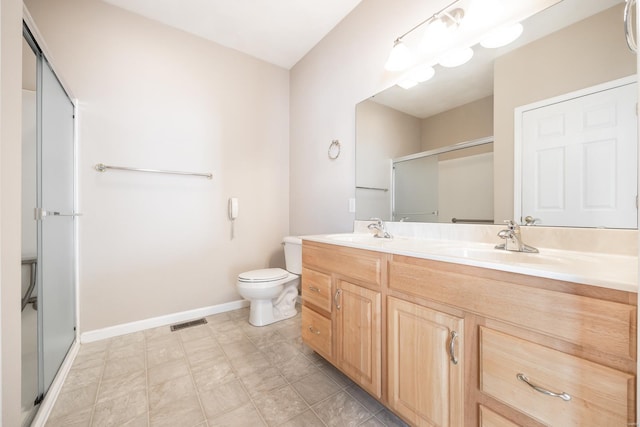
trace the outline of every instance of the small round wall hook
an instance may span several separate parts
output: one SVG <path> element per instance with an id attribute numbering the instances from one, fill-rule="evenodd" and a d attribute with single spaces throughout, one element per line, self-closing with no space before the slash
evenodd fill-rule
<path id="1" fill-rule="evenodd" d="M 328 155 L 329 159 L 334 160 L 338 158 L 340 154 L 341 146 L 339 140 L 338 141 L 337 139 L 332 141 L 329 147 L 328 151 Z"/>

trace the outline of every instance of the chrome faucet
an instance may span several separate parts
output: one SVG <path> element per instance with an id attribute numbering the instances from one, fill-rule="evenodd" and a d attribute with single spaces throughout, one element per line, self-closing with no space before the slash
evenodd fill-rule
<path id="1" fill-rule="evenodd" d="M 511 220 L 506 220 L 507 228 L 498 232 L 498 237 L 505 240 L 505 243 L 496 245 L 494 248 L 512 251 L 532 253 L 539 253 L 538 249 L 525 244 L 522 241 L 520 227 L 518 224 Z"/>
<path id="2" fill-rule="evenodd" d="M 368 227 L 369 230 L 375 230 L 374 237 L 379 238 L 385 238 L 389 239 L 393 236 L 387 232 L 386 227 L 383 221 L 379 218 L 371 218 L 372 221 L 376 221 L 369 224 Z"/>

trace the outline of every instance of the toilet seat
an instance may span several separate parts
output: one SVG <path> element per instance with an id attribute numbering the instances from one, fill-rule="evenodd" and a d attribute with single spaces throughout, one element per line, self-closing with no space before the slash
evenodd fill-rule
<path id="1" fill-rule="evenodd" d="M 238 277 L 238 282 L 249 283 L 260 283 L 276 281 L 281 280 L 287 277 L 290 273 L 284 269 L 278 268 L 270 268 L 266 269 L 254 270 L 250 271 L 241 273 Z"/>

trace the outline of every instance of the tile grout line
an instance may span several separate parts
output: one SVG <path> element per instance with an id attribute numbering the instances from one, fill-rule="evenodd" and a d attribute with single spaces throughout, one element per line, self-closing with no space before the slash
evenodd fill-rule
<path id="1" fill-rule="evenodd" d="M 92 407 L 91 412 L 91 416 L 89 422 L 89 426 L 93 425 L 96 408 L 101 387 L 104 377 L 106 371 L 106 367 L 108 359 L 109 350 L 112 344 L 111 339 L 107 344 L 105 349 L 103 350 L 104 356 L 101 374 L 97 385 L 96 393 Z"/>
<path id="2" fill-rule="evenodd" d="M 196 393 L 196 397 L 206 424 L 208 427 L 209 425 L 208 418 L 205 410 L 200 396 L 200 392 L 195 381 L 191 364 L 191 362 L 188 358 L 182 335 L 178 335 L 178 340 L 183 353 L 183 356 L 186 362 L 192 384 Z M 192 427 L 200 426 L 203 423 L 199 423 Z"/>
<path id="3" fill-rule="evenodd" d="M 256 412 L 265 426 L 269 426 L 269 424 L 266 420 L 264 416 L 256 404 L 251 394 L 242 380 L 237 370 L 231 361 L 227 352 L 222 345 L 211 331 L 213 338 L 220 347 L 223 354 L 227 362 L 231 368 L 240 385 L 248 397 L 251 404 L 254 408 Z M 243 337 L 247 338 L 251 343 L 255 345 L 251 339 L 247 336 L 245 331 L 242 331 Z M 231 321 L 235 321 L 237 319 L 228 319 Z M 230 412 L 228 410 L 225 414 Z"/>
<path id="4" fill-rule="evenodd" d="M 143 334 L 144 340 L 144 348 L 143 346 L 145 365 L 145 380 L 147 403 L 147 409 L 146 414 L 147 422 L 147 426 L 150 427 L 150 409 L 151 411 L 150 404 L 150 389 L 149 384 L 148 359 L 148 355 L 147 338 L 146 334 Z"/>

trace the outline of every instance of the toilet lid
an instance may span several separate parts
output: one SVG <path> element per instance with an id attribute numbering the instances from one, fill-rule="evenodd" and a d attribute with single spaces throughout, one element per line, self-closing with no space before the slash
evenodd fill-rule
<path id="1" fill-rule="evenodd" d="M 283 279 L 288 276 L 289 273 L 287 271 L 280 268 L 270 268 L 266 269 L 254 270 L 242 273 L 238 277 L 239 280 L 245 282 L 262 282 L 273 281 Z"/>

